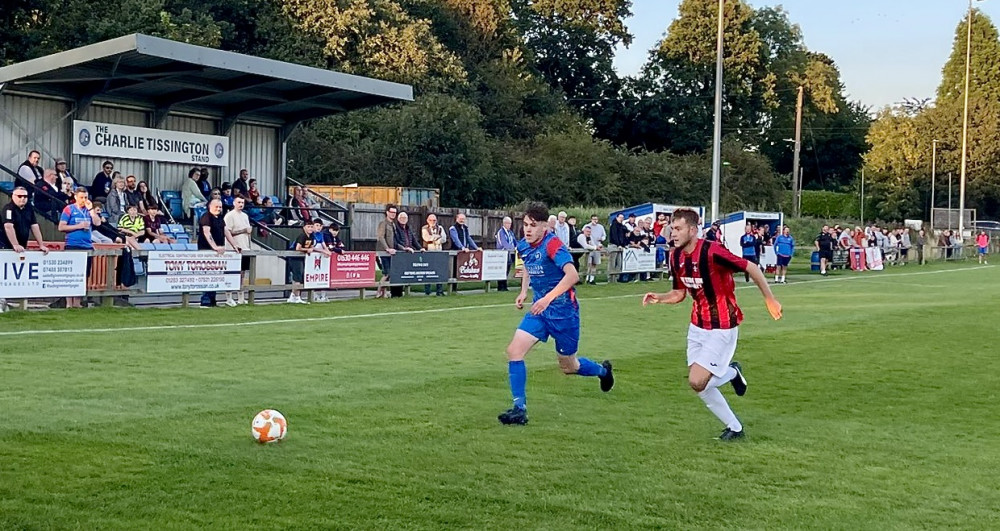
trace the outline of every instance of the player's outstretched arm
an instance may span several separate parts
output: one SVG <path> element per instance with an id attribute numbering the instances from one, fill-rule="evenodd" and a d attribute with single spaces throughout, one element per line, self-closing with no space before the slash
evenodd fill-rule
<path id="1" fill-rule="evenodd" d="M 642 301 L 642 305 L 645 306 L 651 304 L 676 304 L 682 302 L 686 296 L 686 290 L 682 289 L 676 289 L 666 293 L 655 293 L 651 292 L 645 294 Z"/>
<path id="2" fill-rule="evenodd" d="M 530 282 L 530 276 L 526 266 L 522 267 L 521 278 L 522 278 L 521 285 L 521 289 L 519 294 L 515 301 L 515 305 L 517 309 L 522 309 L 524 301 L 526 300 Z"/>
<path id="3" fill-rule="evenodd" d="M 765 275 L 757 265 L 752 263 L 748 263 L 746 271 L 760 290 L 764 298 L 766 306 L 772 318 L 776 320 L 781 319 L 782 315 L 782 309 L 781 304 L 777 301 L 772 292 L 768 283 Z"/>

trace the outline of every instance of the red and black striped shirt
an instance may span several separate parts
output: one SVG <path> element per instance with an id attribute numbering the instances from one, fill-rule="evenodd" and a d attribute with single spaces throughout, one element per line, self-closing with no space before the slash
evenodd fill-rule
<path id="1" fill-rule="evenodd" d="M 746 272 L 748 261 L 734 255 L 720 243 L 698 239 L 693 251 L 689 254 L 680 249 L 675 249 L 671 252 L 670 263 L 674 289 L 686 289 L 694 300 L 691 323 L 705 330 L 720 329 L 729 329 L 737 327 L 744 317 L 736 301 L 733 272 Z"/>

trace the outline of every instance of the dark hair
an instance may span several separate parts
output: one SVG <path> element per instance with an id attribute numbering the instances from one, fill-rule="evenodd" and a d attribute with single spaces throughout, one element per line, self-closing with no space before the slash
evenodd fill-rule
<path id="1" fill-rule="evenodd" d="M 549 211 L 547 205 L 543 203 L 538 202 L 529 204 L 525 211 L 525 216 L 534 221 L 542 223 L 547 223 L 549 216 Z"/>
<path id="2" fill-rule="evenodd" d="M 594 213 L 593 215 L 592 213 L 590 217 L 592 218 L 596 217 L 600 219 L 598 215 L 599 214 Z"/>
<path id="3" fill-rule="evenodd" d="M 189 170 L 188 177 L 191 178 L 196 174 L 194 173 L 200 173 L 200 170 L 197 168 L 192 168 Z"/>
<path id="4" fill-rule="evenodd" d="M 39 151 L 37 150 L 31 150 L 30 152 L 29 150 L 28 157 L 30 158 L 32 154 L 38 154 L 40 158 L 41 155 Z"/>
<path id="5" fill-rule="evenodd" d="M 138 205 L 133 203 L 131 203 L 126 205 L 126 211 L 130 209 L 134 209 L 138 210 Z"/>
<path id="6" fill-rule="evenodd" d="M 396 209 L 398 212 L 398 207 L 397 209 L 396 205 L 389 203 L 391 204 L 386 204 L 385 208 L 385 212 L 387 213 L 390 211 L 388 210 Z"/>
<path id="7" fill-rule="evenodd" d="M 222 182 L 221 190 L 224 190 L 231 189 L 231 184 L 228 182 L 224 182 L 223 184 Z"/>
<path id="8" fill-rule="evenodd" d="M 109 165 L 113 166 L 113 162 L 109 160 L 105 160 L 102 164 L 102 168 L 105 166 Z"/>
<path id="9" fill-rule="evenodd" d="M 688 225 L 693 227 L 697 227 L 699 223 L 699 218 L 698 214 L 694 211 L 690 209 L 679 209 L 674 211 L 673 216 L 673 220 L 681 219 L 685 221 Z"/>
<path id="10" fill-rule="evenodd" d="M 273 205 L 273 202 L 270 197 L 271 196 L 265 196 L 261 199 L 261 203 L 262 205 L 266 202 L 272 202 Z"/>

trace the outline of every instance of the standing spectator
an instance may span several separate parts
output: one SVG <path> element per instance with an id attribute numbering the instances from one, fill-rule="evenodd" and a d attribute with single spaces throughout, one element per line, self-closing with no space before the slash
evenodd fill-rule
<path id="1" fill-rule="evenodd" d="M 241 196 L 245 198 L 249 198 L 249 177 L 248 170 L 242 168 L 239 173 L 239 178 L 233 182 L 232 186 L 233 196 Z"/>
<path id="2" fill-rule="evenodd" d="M 759 264 L 759 256 L 757 250 L 759 246 L 758 240 L 759 236 L 755 232 L 751 224 L 747 223 L 745 230 L 745 234 L 741 237 L 740 242 L 742 253 L 742 258 L 750 263 Z M 750 276 L 748 272 L 745 272 L 745 282 L 750 282 Z M 832 259 L 832 249 L 831 251 L 831 261 Z"/>
<path id="3" fill-rule="evenodd" d="M 565 248 L 569 249 L 571 240 L 571 231 L 567 221 L 567 213 L 564 211 L 560 211 L 557 216 L 557 222 L 555 228 L 555 233 Z"/>
<path id="4" fill-rule="evenodd" d="M 927 239 L 926 234 L 924 229 L 920 229 L 918 232 L 916 244 L 918 244 L 916 248 L 917 252 L 918 265 L 925 265 L 924 257 L 924 253 L 925 247 L 927 243 Z"/>
<path id="5" fill-rule="evenodd" d="M 216 199 L 209 202 L 207 212 L 199 219 L 198 250 L 214 250 L 219 256 L 224 255 L 226 242 L 230 243 L 237 252 L 242 252 L 242 249 L 234 239 L 232 234 L 226 226 L 222 213 L 222 202 Z M 216 292 L 203 292 L 200 304 L 203 308 L 217 306 Z"/>
<path id="6" fill-rule="evenodd" d="M 63 209 L 58 226 L 58 231 L 66 233 L 65 250 L 79 250 L 88 252 L 93 249 L 92 236 L 92 227 L 101 226 L 101 217 L 88 198 L 89 194 L 86 188 L 80 187 L 75 191 L 75 203 L 68 205 Z M 80 297 L 68 297 L 67 302 L 67 308 L 82 308 Z M 90 276 L 92 264 L 92 257 L 87 257 L 86 278 Z"/>
<path id="7" fill-rule="evenodd" d="M 181 192 L 183 202 L 185 209 L 191 210 L 192 218 L 194 209 L 204 206 L 206 201 L 199 184 L 200 180 L 200 171 L 196 168 L 190 168 L 188 175 L 188 179 L 183 183 Z"/>
<path id="8" fill-rule="evenodd" d="M 901 264 L 905 266 L 908 261 L 908 254 L 910 247 L 911 249 L 910 228 L 904 227 L 898 230 L 899 236 L 899 251 Z"/>
<path id="9" fill-rule="evenodd" d="M 401 251 L 409 253 L 423 251 L 423 247 L 411 228 L 408 224 L 408 214 L 405 212 L 399 212 L 397 216 L 397 223 L 395 227 L 394 240 L 394 245 L 397 251 Z"/>
<path id="10" fill-rule="evenodd" d="M 556 215 L 550 215 L 548 219 L 547 218 L 547 223 L 546 227 L 548 232 L 555 234 L 557 223 L 558 223 L 558 219 Z"/>
<path id="11" fill-rule="evenodd" d="M 590 223 L 585 226 L 590 227 L 593 241 L 603 246 L 607 240 L 607 234 L 604 227 L 600 223 L 598 214 L 593 214 L 590 218 Z"/>
<path id="12" fill-rule="evenodd" d="M 90 188 L 90 194 L 96 202 L 102 200 L 108 196 L 111 191 L 114 169 L 114 165 L 110 160 L 105 160 L 102 165 L 102 171 L 97 173 Z"/>
<path id="13" fill-rule="evenodd" d="M 722 242 L 721 234 L 721 230 L 719 221 L 714 221 L 706 232 L 704 239 L 707 241 L 715 241 Z"/>
<path id="14" fill-rule="evenodd" d="M 315 218 L 310 222 L 313 226 L 314 244 L 315 250 L 321 252 L 324 250 L 329 252 L 325 253 L 328 256 L 332 256 L 332 251 L 328 246 L 322 220 Z M 326 290 L 313 290 L 314 296 L 313 301 L 322 303 L 329 302 Z"/>
<path id="15" fill-rule="evenodd" d="M 988 264 L 987 258 L 989 243 L 989 237 L 984 229 L 980 233 L 976 238 L 976 244 L 978 253 L 979 264 Z"/>
<path id="16" fill-rule="evenodd" d="M 647 252 L 649 251 L 648 238 L 643 232 L 640 224 L 635 224 L 633 230 L 629 233 L 627 247 L 635 249 L 641 249 Z M 624 274 L 620 275 L 620 282 L 637 282 L 640 280 L 645 281 L 648 279 L 646 272 L 640 272 L 638 278 L 633 277 L 634 273 Z"/>
<path id="17" fill-rule="evenodd" d="M 238 252 L 243 249 L 250 249 L 252 228 L 250 221 L 244 210 L 245 202 L 243 198 L 239 197 L 233 200 L 233 209 L 225 215 L 223 219 L 227 229 L 232 236 L 232 240 L 235 244 L 227 247 Z M 243 288 L 245 276 L 250 269 L 251 258 L 247 256 L 241 256 L 241 275 L 237 301 L 233 301 L 232 292 L 227 292 L 226 305 L 231 307 L 246 304 L 246 298 Z"/>
<path id="18" fill-rule="evenodd" d="M 513 264 L 515 260 L 514 252 L 516 251 L 517 243 L 517 239 L 512 229 L 512 218 L 505 216 L 502 221 L 502 225 L 495 235 L 496 249 L 508 251 L 506 266 L 506 276 L 509 276 Z M 505 292 L 509 291 L 507 278 L 505 276 L 504 280 L 498 281 L 497 287 L 498 291 Z"/>
<path id="19" fill-rule="evenodd" d="M 248 194 L 249 199 L 252 205 L 262 205 L 260 193 L 257 187 L 257 179 L 250 179 L 249 183 Z"/>
<path id="20" fill-rule="evenodd" d="M 157 243 L 176 243 L 175 239 L 165 234 L 162 229 L 165 220 L 163 216 L 159 214 L 159 209 L 157 203 L 153 203 L 148 206 L 147 212 L 143 219 L 145 227 L 145 241 Z"/>
<path id="21" fill-rule="evenodd" d="M 826 276 L 828 264 L 832 263 L 833 255 L 833 250 L 836 243 L 835 239 L 830 233 L 830 227 L 824 224 L 822 231 L 817 237 L 814 242 L 816 249 L 819 253 L 821 271 L 821 275 Z"/>
<path id="22" fill-rule="evenodd" d="M 382 278 L 376 294 L 376 298 L 385 298 L 385 289 L 390 283 L 390 276 L 391 258 L 396 253 L 395 246 L 395 221 L 398 211 L 395 205 L 391 204 L 387 204 L 385 208 L 385 218 L 378 225 L 376 231 L 376 252 L 380 253 L 377 258 L 378 263 L 382 273 Z"/>
<path id="23" fill-rule="evenodd" d="M 579 251 L 583 249 L 580 245 L 578 240 L 581 233 L 577 228 L 577 220 L 575 216 L 569 216 L 566 222 L 569 228 L 569 247 L 573 258 L 574 266 L 579 272 L 580 266 L 580 260 L 583 254 Z M 578 252 L 572 252 L 576 249 Z M 582 284 L 582 278 L 580 282 Z"/>
<path id="24" fill-rule="evenodd" d="M 12 193 L 12 201 L 5 206 L 2 212 L 2 230 L 0 230 L 0 249 L 8 249 L 22 254 L 28 244 L 29 236 L 33 236 L 38 243 L 41 251 L 46 254 L 50 251 L 44 242 L 33 211 L 28 204 L 28 193 L 25 187 L 17 186 Z M 7 302 L 4 298 L 0 298 L 0 314 L 5 311 Z"/>
<path id="25" fill-rule="evenodd" d="M 952 255 L 952 252 L 950 244 L 950 231 L 946 230 L 940 233 L 937 243 L 940 253 L 940 258 L 950 259 Z"/>
<path id="26" fill-rule="evenodd" d="M 622 248 L 627 247 L 628 243 L 628 232 L 624 224 L 624 215 L 619 213 L 611 223 L 610 228 L 610 236 L 609 255 L 611 262 L 609 265 L 609 273 L 613 271 L 620 272 L 622 267 Z M 617 280 L 623 282 L 626 280 L 619 276 Z"/>
<path id="27" fill-rule="evenodd" d="M 596 279 L 597 266 L 600 265 L 601 258 L 600 253 L 603 247 L 599 240 L 593 237 L 591 225 L 585 225 L 582 232 L 578 237 L 578 243 L 579 247 L 587 251 L 587 272 L 585 282 L 590 285 L 596 285 Z"/>
<path id="28" fill-rule="evenodd" d="M 664 227 L 669 226 L 669 221 L 666 213 L 661 212 L 656 214 L 656 219 L 652 226 L 652 230 L 654 239 L 660 235 L 663 231 Z"/>
<path id="29" fill-rule="evenodd" d="M 630 213 L 627 218 L 624 224 L 629 234 L 633 232 L 637 226 L 636 216 L 634 213 Z"/>
<path id="30" fill-rule="evenodd" d="M 952 257 L 956 259 L 964 259 L 963 248 L 963 243 L 961 234 L 957 231 L 950 231 L 950 249 L 953 249 Z"/>
<path id="31" fill-rule="evenodd" d="M 777 259 L 777 267 L 776 271 L 775 282 L 783 284 L 786 283 L 786 278 L 788 266 L 794 253 L 795 244 L 795 240 L 790 234 L 790 228 L 786 225 L 782 228 L 782 233 L 775 238 L 774 246 Z"/>
<path id="32" fill-rule="evenodd" d="M 448 236 L 444 228 L 438 224 L 437 216 L 432 213 L 426 217 L 427 224 L 422 227 L 421 233 L 424 249 L 428 251 L 442 251 L 444 245 L 448 240 Z M 435 289 L 436 296 L 442 296 L 445 294 L 443 290 L 443 284 L 437 283 Z M 431 284 L 425 284 L 424 289 L 425 295 L 430 295 Z"/>
<path id="33" fill-rule="evenodd" d="M 834 234 L 838 239 L 838 243 L 839 249 L 844 250 L 849 250 L 853 245 L 853 241 L 850 227 L 846 227 L 839 233 L 835 232 Z"/>
<path id="34" fill-rule="evenodd" d="M 297 286 L 304 282 L 304 276 L 305 260 L 311 252 L 319 252 L 328 256 L 332 256 L 332 253 L 324 248 L 317 248 L 315 245 L 314 226 L 311 222 L 303 224 L 303 232 L 299 234 L 294 243 L 294 250 L 304 254 L 303 258 L 290 258 L 287 266 L 291 269 L 292 275 L 291 281 Z M 300 297 L 300 288 L 293 287 L 291 294 L 287 302 L 299 304 L 309 304 Z"/>
<path id="35" fill-rule="evenodd" d="M 449 229 L 449 233 L 453 249 L 466 252 L 478 250 L 478 246 L 470 235 L 469 230 L 466 224 L 466 215 L 461 213 L 456 215 L 455 224 Z"/>
<path id="36" fill-rule="evenodd" d="M 342 240 L 339 236 L 340 226 L 335 222 L 331 222 L 327 229 L 326 234 L 324 234 L 324 241 L 328 249 L 332 252 L 338 254 L 344 254 L 345 246 Z"/>
<path id="37" fill-rule="evenodd" d="M 128 175 L 125 180 L 125 187 L 126 205 L 136 205 L 140 212 L 145 210 L 145 207 L 142 202 L 143 197 L 137 186 L 137 178 L 133 175 Z"/>
<path id="38" fill-rule="evenodd" d="M 40 159 L 40 152 L 36 150 L 31 150 L 26 159 L 18 168 L 17 172 L 21 185 L 26 187 L 26 190 L 32 190 L 29 185 L 33 185 L 38 181 L 42 180 L 43 176 L 43 168 L 39 165 Z"/>
<path id="39" fill-rule="evenodd" d="M 202 167 L 199 171 L 199 175 L 198 184 L 200 192 L 205 199 L 207 201 L 211 199 L 211 192 L 213 188 L 209 178 L 209 171 L 207 167 Z"/>
<path id="40" fill-rule="evenodd" d="M 68 197 L 71 196 L 77 185 L 76 180 L 68 168 L 66 160 L 63 158 L 56 158 L 54 162 L 56 174 L 56 186 L 58 191 Z"/>
<path id="41" fill-rule="evenodd" d="M 128 203 L 128 199 L 126 194 L 125 181 L 120 178 L 115 178 L 112 183 L 112 189 L 107 197 L 106 205 L 106 209 L 111 225 L 117 227 L 118 222 L 125 214 Z"/>

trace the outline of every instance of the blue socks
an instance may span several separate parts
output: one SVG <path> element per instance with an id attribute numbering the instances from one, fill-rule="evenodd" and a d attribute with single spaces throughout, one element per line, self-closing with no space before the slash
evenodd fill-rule
<path id="1" fill-rule="evenodd" d="M 509 381 L 514 407 L 522 409 L 526 409 L 526 379 L 527 379 L 525 361 L 508 361 Z M 581 376 L 591 377 L 595 376 L 600 377 L 606 375 L 606 369 L 601 365 L 593 361 L 586 358 L 578 358 L 580 366 L 577 374 Z"/>
<path id="2" fill-rule="evenodd" d="M 583 376 L 604 376 L 606 373 L 606 369 L 601 365 L 593 361 L 586 358 L 578 358 L 580 366 L 577 372 L 578 375 Z"/>
<path id="3" fill-rule="evenodd" d="M 521 361 L 508 361 L 509 379 L 514 407 L 522 409 L 526 409 L 526 367 L 525 363 L 522 359 Z"/>

